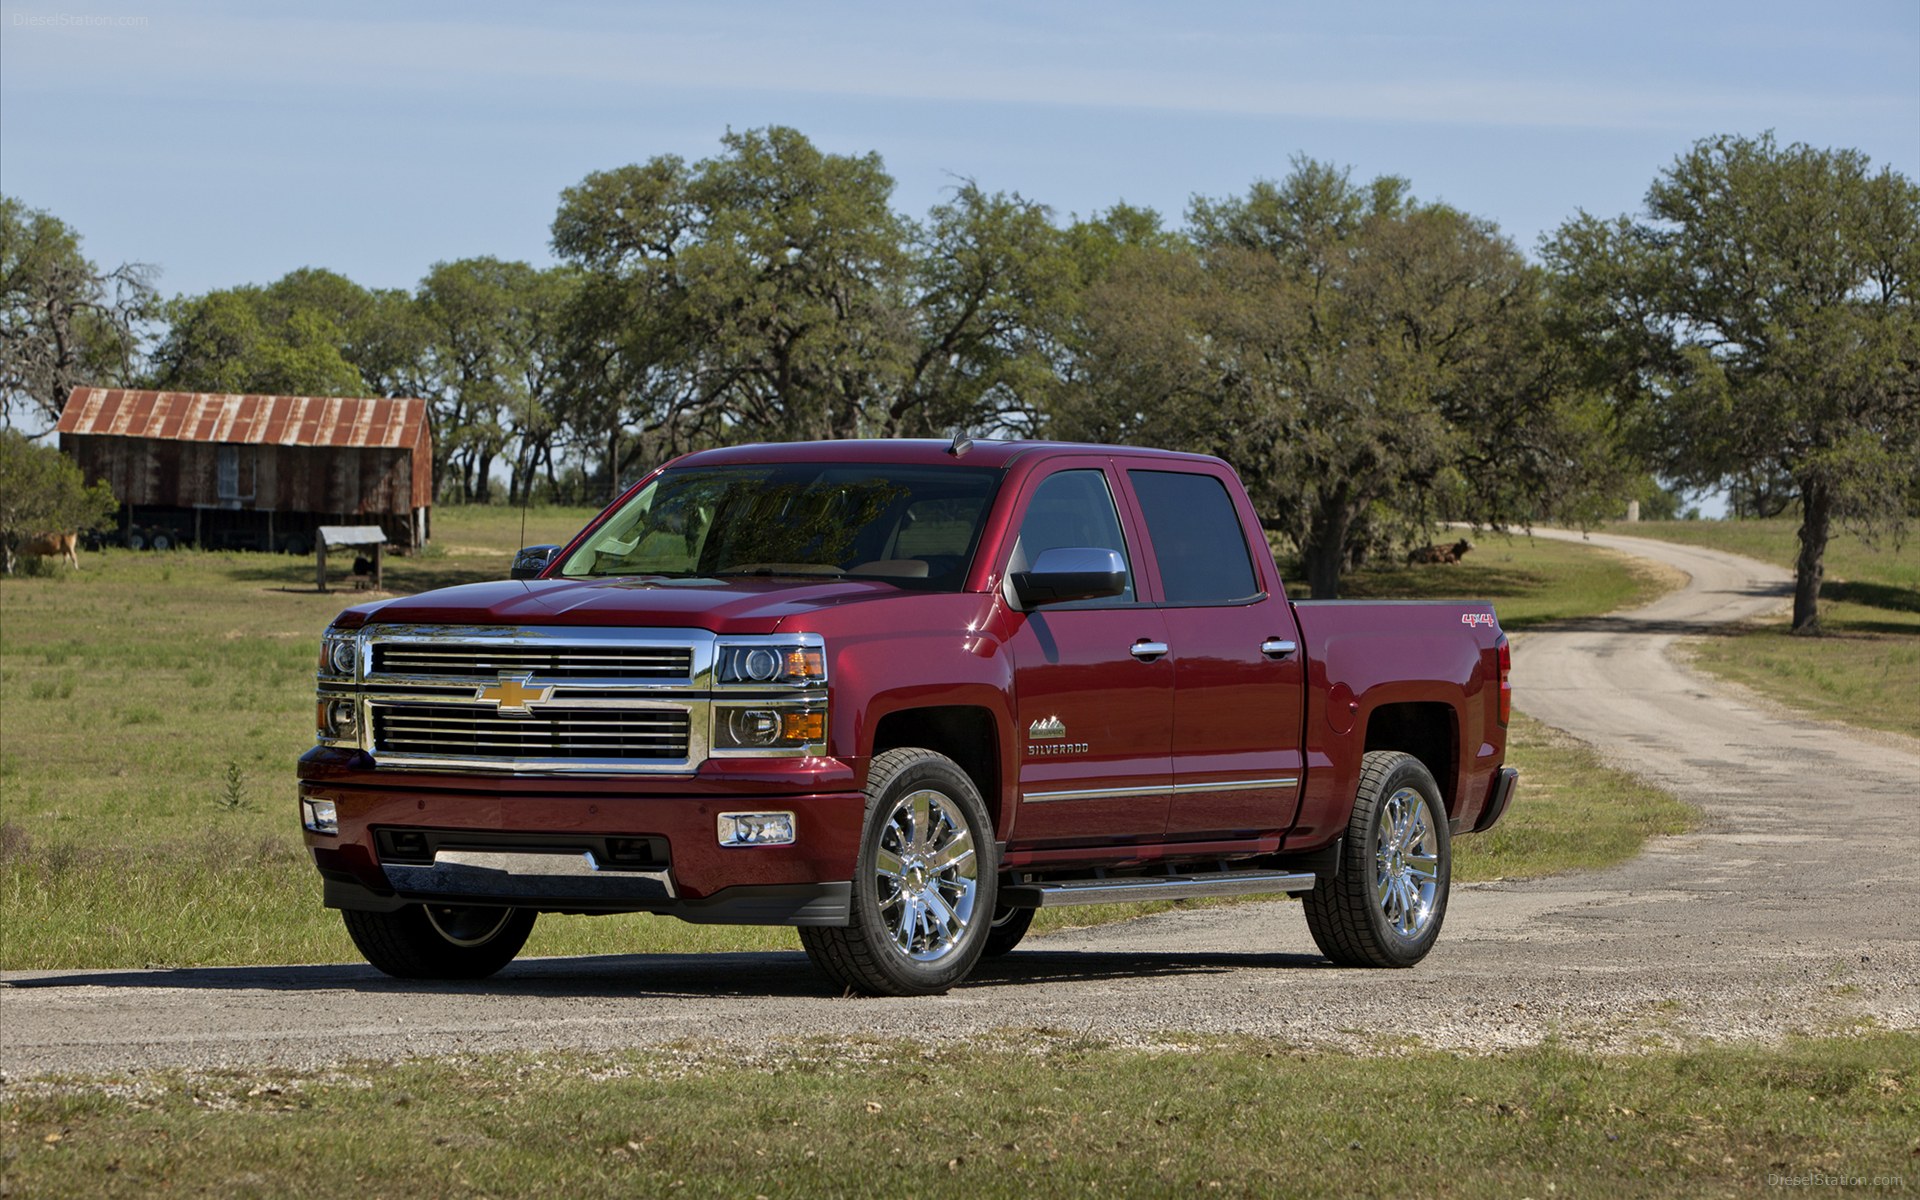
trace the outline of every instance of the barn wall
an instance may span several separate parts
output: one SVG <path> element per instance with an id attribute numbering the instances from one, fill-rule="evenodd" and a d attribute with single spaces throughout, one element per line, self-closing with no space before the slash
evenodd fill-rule
<path id="1" fill-rule="evenodd" d="M 413 448 L 238 445 L 240 500 L 220 498 L 218 483 L 218 444 L 69 434 L 61 436 L 62 449 L 75 459 L 88 480 L 106 480 L 121 503 L 142 507 L 212 507 L 342 515 L 409 515 L 422 504 Z"/>

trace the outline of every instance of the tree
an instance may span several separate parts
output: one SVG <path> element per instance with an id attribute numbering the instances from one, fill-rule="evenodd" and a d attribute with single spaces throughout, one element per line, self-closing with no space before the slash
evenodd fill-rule
<path id="1" fill-rule="evenodd" d="M 1298 546 L 1315 598 L 1335 596 L 1341 574 L 1374 545 L 1417 537 L 1436 516 L 1491 521 L 1526 520 L 1543 507 L 1570 507 L 1587 493 L 1604 453 L 1587 433 L 1595 418 L 1545 350 L 1539 276 L 1491 224 L 1440 204 L 1416 203 L 1403 180 L 1384 176 L 1361 188 L 1335 167 L 1300 159 L 1284 181 L 1256 183 L 1243 198 L 1195 201 L 1190 217 L 1192 250 L 1149 239 L 1133 247 L 1109 240 L 1088 297 L 1073 381 L 1055 409 L 1061 431 L 1112 440 L 1153 442 L 1216 453 L 1236 465 L 1268 527 L 1283 532 Z"/>
<path id="2" fill-rule="evenodd" d="M 435 264 L 417 292 L 417 316 L 424 334 L 423 391 L 431 398 L 436 440 L 436 492 L 446 499 L 449 473 L 461 499 L 485 503 L 492 499 L 492 476 L 495 460 L 512 453 L 511 493 L 523 495 L 522 479 L 539 440 L 548 436 L 557 364 L 552 339 L 571 273 L 561 269 L 542 272 L 525 263 L 482 257 Z"/>
<path id="3" fill-rule="evenodd" d="M 552 229 L 553 250 L 581 273 L 558 318 L 557 343 L 561 387 L 555 417 L 582 448 L 587 461 L 600 463 L 605 499 L 613 499 L 636 462 L 665 456 L 683 446 L 714 407 L 723 385 L 700 377 L 698 352 L 686 312 L 679 257 L 698 235 L 702 218 L 689 192 L 689 168 L 678 156 L 659 156 L 646 163 L 593 174 L 564 192 Z"/>
<path id="4" fill-rule="evenodd" d="M 77 465 L 55 448 L 37 444 L 15 429 L 0 430 L 0 554 L 4 554 L 4 573 L 13 574 L 19 544 L 39 534 L 92 530 L 107 521 L 118 507 L 109 487 L 103 482 L 88 487 Z"/>
<path id="5" fill-rule="evenodd" d="M 50 430 L 75 386 L 126 384 L 136 369 L 143 326 L 156 313 L 150 267 L 127 263 L 104 273 L 81 254 L 79 235 L 45 211 L 31 210 L 12 197 L 0 196 L 0 403 L 0 418 L 10 428 L 16 419 L 35 421 Z"/>
<path id="6" fill-rule="evenodd" d="M 635 463 L 709 441 L 842 437 L 880 431 L 886 419 L 880 408 L 899 389 L 914 345 L 906 294 L 905 227 L 887 206 L 892 184 L 877 155 L 826 155 L 792 128 L 727 133 L 721 155 L 690 165 L 672 155 L 590 176 L 565 192 L 553 226 L 554 251 L 583 272 L 564 321 L 566 420 L 584 439 L 592 439 L 610 493 Z"/>
<path id="7" fill-rule="evenodd" d="M 904 317 L 905 229 L 888 204 L 893 185 L 878 154 L 848 156 L 823 153 L 793 128 L 778 127 L 725 135 L 726 153 L 698 164 L 688 182 L 688 196 L 699 216 L 699 235 L 680 254 L 682 304 L 702 351 L 704 370 L 718 373 L 730 416 L 757 436 L 783 439 L 846 437 L 876 432 L 869 405 L 895 388 L 908 350 Z"/>
<path id="8" fill-rule="evenodd" d="M 153 354 L 153 383 L 163 389 L 205 392 L 330 396 L 357 395 L 365 390 L 362 372 L 346 356 L 353 316 L 373 306 L 369 294 L 341 276 L 310 270 L 298 271 L 267 287 L 245 286 L 174 299 L 164 307 L 170 327 Z"/>
<path id="9" fill-rule="evenodd" d="M 927 226 L 914 231 L 910 247 L 910 321 L 914 344 L 897 388 L 877 416 L 877 432 L 884 436 L 937 435 L 957 428 L 980 429 L 1033 424 L 1054 381 L 1056 320 L 1070 308 L 1076 279 L 1065 240 L 1045 206 L 1005 193 L 987 194 L 969 180 L 958 187 L 952 200 L 934 207 Z"/>
<path id="10" fill-rule="evenodd" d="M 1825 548 L 1835 524 L 1866 530 L 1902 528 L 1920 461 L 1920 328 L 1913 291 L 1920 280 L 1920 187 L 1856 151 L 1778 145 L 1768 133 L 1757 138 L 1723 136 L 1700 141 L 1657 178 L 1647 193 L 1645 218 L 1603 221 L 1582 212 L 1544 245 L 1567 326 L 1589 350 L 1593 369 L 1641 451 L 1660 473 L 1693 486 L 1736 485 L 1749 495 L 1782 478 L 1791 480 L 1801 516 L 1793 617 L 1795 633 L 1816 633 Z"/>

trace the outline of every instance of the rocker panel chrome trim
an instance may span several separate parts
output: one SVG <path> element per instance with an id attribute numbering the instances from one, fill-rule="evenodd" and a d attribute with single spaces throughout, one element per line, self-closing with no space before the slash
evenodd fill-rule
<path id="1" fill-rule="evenodd" d="M 1102 799 L 1141 795 L 1168 794 L 1196 794 L 1213 792 L 1267 790 L 1298 787 L 1297 777 L 1231 781 L 1215 781 L 1157 786 L 1071 790 L 1023 793 L 1022 802 L 1042 803 L 1060 801 Z"/>

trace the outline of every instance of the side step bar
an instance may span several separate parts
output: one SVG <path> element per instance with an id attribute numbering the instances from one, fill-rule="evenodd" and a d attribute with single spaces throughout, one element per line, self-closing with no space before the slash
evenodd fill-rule
<path id="1" fill-rule="evenodd" d="M 1036 908 L 1151 900 L 1298 892 L 1312 889 L 1317 879 L 1311 872 L 1229 871 L 1186 875 L 1131 877 L 1033 882 L 1002 887 L 997 895 L 1001 905 Z"/>

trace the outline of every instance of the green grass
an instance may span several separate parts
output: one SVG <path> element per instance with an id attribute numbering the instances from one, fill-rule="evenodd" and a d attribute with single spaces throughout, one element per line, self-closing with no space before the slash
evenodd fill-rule
<path id="1" fill-rule="evenodd" d="M 1604 765 L 1587 744 L 1517 712 L 1510 733 L 1508 762 L 1521 772 L 1521 785 L 1509 814 L 1493 830 L 1454 841 L 1454 877 L 1463 881 L 1530 877 L 1614 866 L 1633 857 L 1649 837 L 1684 833 L 1698 824 L 1699 811 L 1626 772 Z"/>
<path id="2" fill-rule="evenodd" d="M 1827 551 L 1821 599 L 1821 637 L 1793 636 L 1787 614 L 1699 640 L 1693 647 L 1698 664 L 1711 672 L 1813 715 L 1920 737 L 1920 546 L 1870 545 L 1855 535 L 1835 536 Z M 1798 547 L 1795 520 L 1626 523 L 1613 527 L 1616 532 L 1664 539 L 1746 555 L 1792 570 Z"/>
<path id="3" fill-rule="evenodd" d="M 1415 1050 L 1384 1057 L 1298 1051 L 1278 1041 L 1176 1037 L 1146 1048 L 1098 1044 L 1057 1031 L 1031 1030 L 976 1044 L 819 1040 L 775 1045 L 745 1059 L 738 1048 L 680 1046 L 611 1055 L 555 1054 L 444 1058 L 305 1074 L 268 1071 L 157 1074 L 11 1086 L 0 1130 L 0 1191 L 39 1196 L 207 1195 L 901 1197 L 1076 1195 L 1215 1195 L 1511 1197 L 1763 1196 L 1818 1175 L 1857 1195 L 1899 1194 L 1920 1185 L 1920 1036 L 1889 1034 L 1600 1058 L 1554 1046 L 1488 1058 Z"/>
<path id="4" fill-rule="evenodd" d="M 1516 631 L 1574 617 L 1588 616 L 1646 603 L 1681 582 L 1673 572 L 1590 546 L 1486 532 L 1474 536 L 1475 546 L 1457 565 L 1386 566 L 1354 573 L 1343 579 L 1341 599 L 1465 599 L 1493 601 L 1503 630 Z M 1289 582 L 1289 594 L 1305 595 L 1305 587 Z"/>
<path id="5" fill-rule="evenodd" d="M 318 634 L 336 611 L 365 593 L 314 593 L 311 559 L 236 553 L 108 551 L 84 556 L 84 570 L 0 581 L 0 969 L 110 968 L 354 960 L 357 956 L 336 915 L 320 905 L 318 880 L 300 843 L 294 810 L 293 763 L 312 741 L 312 671 Z M 1641 830 L 1665 831 L 1674 816 L 1647 817 L 1641 805 L 1615 803 L 1631 786 L 1522 719 L 1515 727 L 1513 758 L 1527 776 L 1524 801 L 1493 836 L 1461 840 L 1460 877 L 1524 876 L 1615 861 L 1632 853 Z M 1648 594 L 1654 582 L 1631 575 L 1615 557 L 1578 546 L 1485 538 L 1465 565 L 1362 576 L 1365 593 L 1491 595 L 1509 625 L 1613 607 Z M 675 953 L 797 948 L 790 929 L 687 925 L 670 917 L 543 917 L 528 954 Z M 509 509 L 436 509 L 434 553 L 389 560 L 388 583 L 401 591 L 500 575 L 521 539 L 519 514 Z M 1044 911 L 1038 931 L 1123 919 L 1167 908 L 1162 904 Z M 592 514 L 585 510 L 535 510 L 528 521 L 527 541 L 562 541 Z M 1582 829 L 1583 812 L 1623 823 L 1616 839 Z"/>

